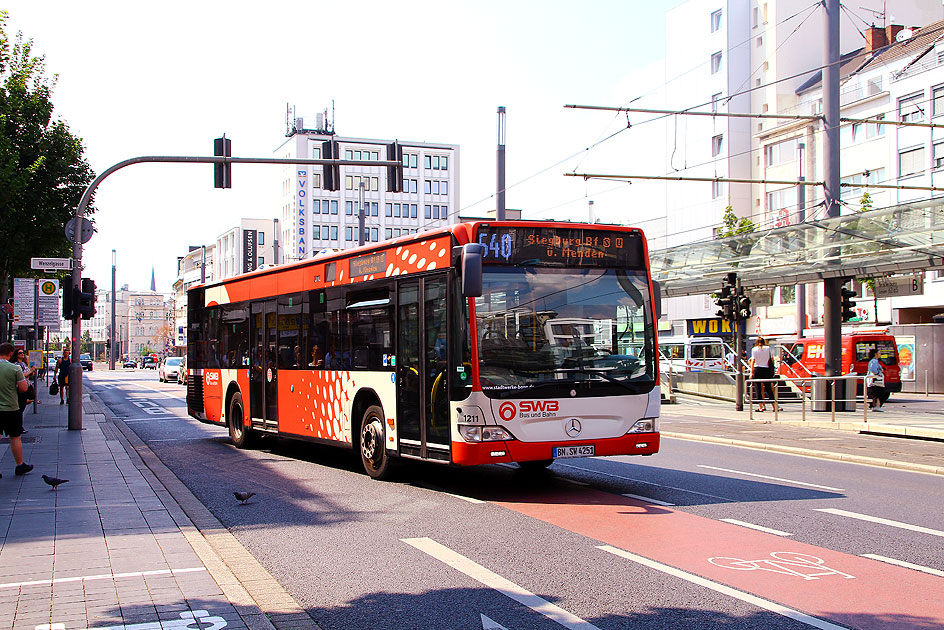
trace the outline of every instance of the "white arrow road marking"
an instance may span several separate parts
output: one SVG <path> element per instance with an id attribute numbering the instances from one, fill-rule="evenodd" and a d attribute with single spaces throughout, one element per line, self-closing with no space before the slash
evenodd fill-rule
<path id="1" fill-rule="evenodd" d="M 508 630 L 508 629 L 483 614 L 480 614 L 482 625 L 483 630 Z"/>
<path id="2" fill-rule="evenodd" d="M 924 527 L 901 522 L 838 509 L 830 508 L 814 508 L 814 510 L 832 514 L 886 525 L 937 536 L 944 537 L 944 531 Z"/>
<path id="3" fill-rule="evenodd" d="M 549 602 L 514 583 L 498 575 L 473 561 L 429 538 L 420 538 L 400 539 L 403 541 L 485 585 L 532 609 L 566 628 L 576 630 L 599 630 L 596 626 Z"/>
<path id="4" fill-rule="evenodd" d="M 597 548 L 640 564 L 729 596 L 822 630 L 843 630 L 842 626 L 836 625 L 801 612 L 724 585 L 678 569 L 608 545 L 602 545 Z"/>
<path id="5" fill-rule="evenodd" d="M 799 481 L 760 474 L 723 468 L 705 465 L 698 465 L 698 467 L 708 469 L 732 473 L 735 474 L 760 478 L 784 482 L 792 484 L 821 489 L 838 492 L 844 492 L 844 489 L 815 484 Z"/>

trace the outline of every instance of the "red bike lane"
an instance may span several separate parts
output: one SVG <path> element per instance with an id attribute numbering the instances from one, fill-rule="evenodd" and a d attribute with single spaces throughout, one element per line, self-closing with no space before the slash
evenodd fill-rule
<path id="1" fill-rule="evenodd" d="M 538 492 L 534 496 L 492 501 L 504 507 L 635 554 L 831 622 L 854 628 L 944 628 L 944 579 L 902 567 L 799 542 L 790 539 L 595 490 L 581 489 Z"/>

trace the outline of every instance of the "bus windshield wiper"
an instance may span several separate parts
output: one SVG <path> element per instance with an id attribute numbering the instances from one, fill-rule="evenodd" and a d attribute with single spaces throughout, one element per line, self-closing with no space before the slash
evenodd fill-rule
<path id="1" fill-rule="evenodd" d="M 598 376 L 609 382 L 616 384 L 636 394 L 635 390 L 623 381 L 615 377 L 606 374 L 603 370 L 612 368 L 596 368 L 574 367 L 572 368 L 561 368 L 554 370 L 554 372 L 561 373 L 578 373 Z"/>

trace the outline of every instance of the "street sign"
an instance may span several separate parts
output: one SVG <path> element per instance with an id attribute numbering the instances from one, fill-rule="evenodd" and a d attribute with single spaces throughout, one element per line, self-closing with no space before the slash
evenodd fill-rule
<path id="1" fill-rule="evenodd" d="M 32 326 L 34 322 L 34 278 L 14 278 L 14 321 L 17 326 Z"/>
<path id="2" fill-rule="evenodd" d="M 70 258 L 31 258 L 31 268 L 35 270 L 45 270 L 49 271 L 60 270 L 71 270 L 73 260 Z"/>
<path id="3" fill-rule="evenodd" d="M 83 244 L 88 242 L 92 237 L 94 230 L 91 222 L 83 216 L 81 219 L 81 232 L 80 239 Z M 69 220 L 65 226 L 65 234 L 69 241 L 73 243 L 74 239 L 76 227 L 75 216 Z"/>
<path id="4" fill-rule="evenodd" d="M 773 305 L 773 297 L 774 289 L 756 289 L 751 291 L 750 292 L 751 303 L 755 307 L 768 307 Z"/>
<path id="5" fill-rule="evenodd" d="M 875 294 L 877 298 L 882 298 L 906 296 L 911 295 L 924 295 L 924 277 L 921 273 L 911 276 L 888 277 L 875 279 Z"/>
<path id="6" fill-rule="evenodd" d="M 39 280 L 38 303 L 39 325 L 45 327 L 51 331 L 58 331 L 60 327 L 60 310 L 61 302 L 59 298 L 59 280 L 49 279 Z"/>

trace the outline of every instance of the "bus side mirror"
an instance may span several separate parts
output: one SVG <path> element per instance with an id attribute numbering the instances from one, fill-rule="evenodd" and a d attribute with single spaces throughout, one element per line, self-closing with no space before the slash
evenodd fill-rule
<path id="1" fill-rule="evenodd" d="M 661 287 L 659 282 L 655 280 L 652 280 L 652 284 L 653 294 L 652 299 L 654 303 L 655 311 L 656 315 L 655 315 L 657 322 L 662 316 Z"/>
<path id="2" fill-rule="evenodd" d="M 461 289 L 463 297 L 481 297 L 483 290 L 483 277 L 482 262 L 485 251 L 485 245 L 476 243 L 463 244 L 462 251 L 461 266 L 462 276 Z"/>

